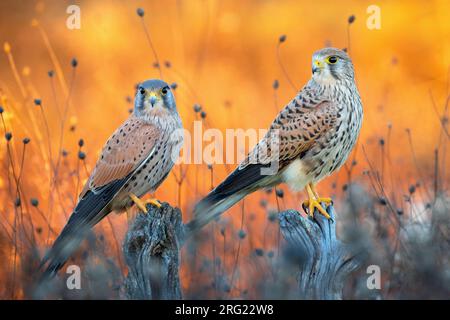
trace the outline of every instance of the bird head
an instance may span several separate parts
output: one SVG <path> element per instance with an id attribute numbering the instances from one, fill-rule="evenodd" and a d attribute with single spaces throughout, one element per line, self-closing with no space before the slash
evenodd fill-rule
<path id="1" fill-rule="evenodd" d="M 351 60 L 347 53 L 339 49 L 333 48 L 324 48 L 314 53 L 312 59 L 312 76 L 315 81 L 322 84 L 335 82 L 341 80 L 354 80 L 354 74 L 353 65 Z"/>
<path id="2" fill-rule="evenodd" d="M 159 114 L 164 113 L 176 112 L 176 105 L 174 96 L 170 87 L 167 83 L 161 80 L 155 79 L 150 79 L 152 80 L 147 80 L 141 83 L 137 86 L 137 90 L 135 98 L 135 113 L 138 115 L 155 115 Z"/>

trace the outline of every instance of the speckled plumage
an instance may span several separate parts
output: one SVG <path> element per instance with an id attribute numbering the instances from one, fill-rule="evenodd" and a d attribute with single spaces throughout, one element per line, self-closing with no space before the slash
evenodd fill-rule
<path id="1" fill-rule="evenodd" d="M 287 182 L 294 190 L 300 190 L 309 182 L 316 183 L 342 166 L 356 142 L 361 127 L 363 113 L 361 101 L 354 81 L 349 79 L 343 79 L 336 83 L 330 84 L 321 84 L 312 79 L 280 113 L 273 122 L 265 138 L 259 143 L 240 167 L 245 167 L 250 159 L 254 159 L 261 149 L 268 148 L 273 130 L 278 130 L 279 140 L 280 182 Z M 292 170 L 298 170 L 300 165 L 297 161 L 301 161 L 301 178 L 291 176 Z M 273 161 L 270 157 L 263 162 Z"/>
<path id="2" fill-rule="evenodd" d="M 270 187 L 284 182 L 297 191 L 310 184 L 313 185 L 342 166 L 355 144 L 362 124 L 363 111 L 360 97 L 355 82 L 352 62 L 345 52 L 332 48 L 325 48 L 313 54 L 313 77 L 297 95 L 277 116 L 271 125 L 267 134 L 255 147 L 241 164 L 230 175 L 195 207 L 196 219 L 191 225 L 201 226 L 213 216 L 217 216 L 248 194 L 261 188 Z M 261 169 L 274 162 L 278 162 L 278 170 L 272 175 L 261 174 Z M 274 136 L 279 139 L 274 146 Z"/>
<path id="3" fill-rule="evenodd" d="M 181 120 L 176 109 L 174 97 L 168 85 L 160 80 L 149 80 L 140 84 L 137 89 L 134 112 L 114 133 L 107 141 L 93 171 L 83 189 L 81 193 L 77 204 L 68 222 L 50 251 L 43 260 L 43 264 L 48 263 L 44 276 L 52 276 L 59 270 L 82 239 L 85 233 L 111 211 L 122 211 L 133 204 L 129 194 L 139 197 L 149 192 L 153 192 L 166 178 L 173 166 L 181 146 L 183 137 Z"/>

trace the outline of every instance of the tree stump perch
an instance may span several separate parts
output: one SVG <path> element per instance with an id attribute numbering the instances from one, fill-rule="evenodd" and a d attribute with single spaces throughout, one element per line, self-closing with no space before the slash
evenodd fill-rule
<path id="1" fill-rule="evenodd" d="M 336 237 L 336 231 L 335 216 L 333 207 L 329 206 L 327 210 L 331 217 L 330 221 L 315 211 L 314 218 L 305 217 L 295 210 L 288 210 L 281 213 L 279 217 L 281 232 L 291 250 L 297 251 L 304 255 L 298 276 L 298 289 L 299 297 L 305 299 L 338 300 L 342 299 L 342 293 L 347 276 L 359 267 L 360 263 L 357 258 L 357 255 L 347 246 L 341 243 Z"/>
<path id="2" fill-rule="evenodd" d="M 139 213 L 127 233 L 123 247 L 126 262 L 129 268 L 129 272 L 124 284 L 125 298 L 132 299 L 182 299 L 182 295 L 179 276 L 180 258 L 180 250 L 186 238 L 190 236 L 182 223 L 180 210 L 163 203 L 161 207 L 147 206 L 148 213 Z M 288 210 L 280 213 L 279 217 L 281 232 L 289 249 L 303 256 L 297 267 L 298 272 L 298 299 L 342 299 L 342 293 L 346 277 L 359 266 L 358 260 L 348 247 L 340 242 L 336 237 L 333 207 L 329 206 L 328 211 L 332 219 L 328 220 L 321 215 L 315 214 L 314 220 L 303 216 L 295 210 Z"/>
<path id="3" fill-rule="evenodd" d="M 163 203 L 161 207 L 157 208 L 151 205 L 147 205 L 148 214 L 140 212 L 137 216 L 126 236 L 123 247 L 125 259 L 129 269 L 129 272 L 124 284 L 126 298 L 131 299 L 182 299 L 179 275 L 180 247 L 180 240 L 183 233 L 183 226 L 181 218 L 181 211 L 177 208 L 170 207 L 167 203 Z"/>

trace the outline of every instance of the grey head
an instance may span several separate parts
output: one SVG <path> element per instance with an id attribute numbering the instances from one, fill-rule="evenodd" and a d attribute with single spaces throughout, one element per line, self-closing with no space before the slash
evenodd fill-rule
<path id="1" fill-rule="evenodd" d="M 339 49 L 329 47 L 331 48 L 324 48 L 315 52 L 312 57 L 312 71 L 313 75 L 312 78 L 318 83 L 331 83 L 342 80 L 347 80 L 354 81 L 354 71 L 352 62 L 347 53 Z"/>
<path id="2" fill-rule="evenodd" d="M 157 79 L 152 79 L 141 82 L 137 86 L 137 91 L 135 97 L 135 101 L 134 108 L 136 114 L 149 114 L 153 111 L 160 110 L 160 111 L 164 110 L 169 111 L 176 112 L 176 105 L 174 96 L 170 87 L 167 83 L 161 80 Z"/>

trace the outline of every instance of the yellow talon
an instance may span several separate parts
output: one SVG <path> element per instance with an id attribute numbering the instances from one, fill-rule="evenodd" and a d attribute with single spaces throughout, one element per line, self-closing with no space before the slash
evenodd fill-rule
<path id="1" fill-rule="evenodd" d="M 333 202 L 331 198 L 325 198 L 317 197 L 316 200 L 320 203 L 325 203 L 327 206 L 332 204 Z"/>
<path id="2" fill-rule="evenodd" d="M 156 199 L 150 199 L 148 200 L 144 203 L 149 204 L 150 204 L 158 208 L 162 207 L 161 206 L 161 203 Z"/>
<path id="3" fill-rule="evenodd" d="M 135 195 L 132 193 L 129 194 L 129 195 L 131 199 L 137 206 L 142 212 L 147 213 L 148 213 L 145 203 Z"/>
<path id="4" fill-rule="evenodd" d="M 306 186 L 306 190 L 309 198 L 303 202 L 303 208 L 304 208 L 308 207 L 309 211 L 309 216 L 313 217 L 314 213 L 315 208 L 316 209 L 320 212 L 319 213 L 326 217 L 328 219 L 332 218 L 330 216 L 322 206 L 321 203 L 326 203 L 324 204 L 328 205 L 332 204 L 332 199 L 330 198 L 322 198 L 318 197 L 318 195 L 315 191 L 313 185 L 312 187 L 310 183 Z"/>

